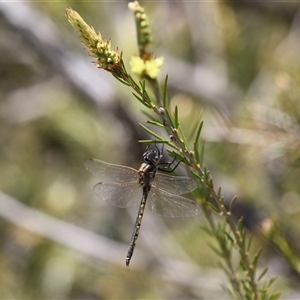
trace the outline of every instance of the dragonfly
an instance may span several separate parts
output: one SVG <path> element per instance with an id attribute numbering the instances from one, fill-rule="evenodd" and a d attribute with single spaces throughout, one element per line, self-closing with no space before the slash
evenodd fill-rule
<path id="1" fill-rule="evenodd" d="M 197 184 L 192 178 L 183 176 L 175 176 L 164 174 L 167 172 L 171 173 L 176 169 L 180 161 L 171 169 L 175 159 L 171 162 L 162 163 L 163 151 L 156 146 L 155 150 L 147 148 L 143 156 L 144 161 L 138 170 L 125 166 L 108 163 L 94 158 L 87 159 L 84 163 L 85 168 L 94 175 L 100 178 L 101 182 L 97 183 L 94 188 L 95 194 L 105 201 L 122 208 L 126 208 L 139 205 L 139 208 L 131 240 L 129 246 L 126 258 L 126 266 L 129 266 L 136 244 L 139 234 L 146 205 L 146 201 L 151 211 L 159 215 L 167 217 L 194 217 L 200 214 L 201 209 L 197 202 L 191 199 L 181 196 L 182 194 L 186 194 L 193 191 L 197 188 Z"/>

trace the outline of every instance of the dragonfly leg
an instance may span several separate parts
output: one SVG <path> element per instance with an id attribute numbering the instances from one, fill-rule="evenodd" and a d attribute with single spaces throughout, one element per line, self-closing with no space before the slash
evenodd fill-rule
<path id="1" fill-rule="evenodd" d="M 140 229 L 143 216 L 145 208 L 145 206 L 147 198 L 147 194 L 144 193 L 139 209 L 137 218 L 136 219 L 135 225 L 131 240 L 128 250 L 126 258 L 126 266 L 129 266 L 130 262 L 131 259 L 133 254 L 137 239 L 138 239 Z"/>
<path id="2" fill-rule="evenodd" d="M 182 161 L 178 161 L 174 167 L 172 168 L 170 168 L 174 163 L 176 160 L 177 155 L 175 155 L 175 156 L 171 162 L 165 162 L 161 163 L 160 161 L 163 156 L 164 150 L 164 145 L 166 144 L 162 144 L 162 146 L 161 151 L 158 147 L 156 143 L 153 145 L 155 145 L 158 159 L 157 165 L 157 169 L 164 172 L 170 173 L 174 172 L 180 163 Z M 148 145 L 146 149 L 148 149 L 151 145 L 152 144 Z"/>
<path id="3" fill-rule="evenodd" d="M 171 161 L 173 162 L 159 163 L 158 166 L 158 170 L 164 172 L 171 173 L 175 171 L 178 166 L 181 162 L 182 161 L 178 161 L 175 166 L 171 169 L 170 168 L 174 163 L 176 159 L 176 155 L 173 160 Z"/>

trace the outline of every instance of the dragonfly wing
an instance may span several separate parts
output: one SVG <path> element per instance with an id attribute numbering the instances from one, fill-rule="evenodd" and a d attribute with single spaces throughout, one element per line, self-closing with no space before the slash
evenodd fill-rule
<path id="1" fill-rule="evenodd" d="M 197 188 L 197 184 L 192 178 L 183 176 L 172 176 L 161 173 L 157 173 L 154 180 L 153 185 L 155 187 L 170 193 L 173 194 L 179 195 L 188 193 L 193 191 Z"/>
<path id="2" fill-rule="evenodd" d="M 112 164 L 107 163 L 100 160 L 94 159 L 87 159 L 84 163 L 84 165 L 88 171 L 89 171 L 94 175 L 100 178 L 104 181 L 109 182 L 132 182 L 135 178 L 138 182 L 138 171 L 132 168 L 124 166 Z"/>
<path id="3" fill-rule="evenodd" d="M 193 217 L 198 215 L 201 213 L 201 209 L 199 205 L 195 201 L 181 196 L 175 195 L 152 186 L 148 196 L 148 205 L 150 210 L 162 216 L 171 217 Z"/>
<path id="4" fill-rule="evenodd" d="M 143 191 L 141 187 L 137 182 L 121 183 L 105 183 L 99 182 L 101 183 L 96 184 L 94 188 L 94 192 L 103 200 L 112 204 L 118 207 L 125 208 L 137 205 L 141 201 L 142 197 L 142 193 Z"/>

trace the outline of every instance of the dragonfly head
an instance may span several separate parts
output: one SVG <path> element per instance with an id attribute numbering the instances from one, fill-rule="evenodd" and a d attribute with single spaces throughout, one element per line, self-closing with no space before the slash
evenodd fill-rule
<path id="1" fill-rule="evenodd" d="M 158 151 L 151 150 L 146 151 L 143 155 L 143 158 L 146 163 L 150 164 L 154 164 L 154 165 L 158 164 L 160 158 L 157 152 Z"/>

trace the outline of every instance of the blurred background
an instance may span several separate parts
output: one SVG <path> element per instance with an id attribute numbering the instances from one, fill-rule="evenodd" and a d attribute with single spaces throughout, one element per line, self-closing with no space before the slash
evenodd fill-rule
<path id="1" fill-rule="evenodd" d="M 125 267 L 125 258 L 138 208 L 120 209 L 103 202 L 92 192 L 97 179 L 84 169 L 83 161 L 91 156 L 109 162 L 139 168 L 144 148 L 137 141 L 148 137 L 138 124 L 148 119 L 142 112 L 144 108 L 132 95 L 130 90 L 118 82 L 108 73 L 94 67 L 65 15 L 64 8 L 71 7 L 106 38 L 111 39 L 113 48 L 119 48 L 127 65 L 131 55 L 137 54 L 134 18 L 125 1 L 111 2 L 94 1 L 24 2 L 0 2 L 0 191 L 0 299 L 118 299 L 122 298 L 143 299 L 230 299 L 221 289 L 228 281 L 217 265 L 217 257 L 208 245 L 214 241 L 200 228 L 206 224 L 205 218 L 175 219 L 162 218 L 146 210 L 140 235 L 130 267 Z M 172 107 L 178 105 L 182 126 L 187 133 L 200 116 L 204 121 L 202 138 L 205 142 L 204 161 L 215 181 L 215 186 L 221 186 L 226 199 L 239 195 L 235 210 L 236 218 L 243 215 L 247 228 L 254 237 L 254 249 L 264 247 L 260 267 L 270 266 L 269 276 L 278 276 L 274 289 L 283 291 L 282 299 L 299 299 L 299 270 L 256 231 L 258 223 L 277 218 L 282 234 L 287 238 L 295 256 L 299 256 L 300 214 L 299 154 L 300 90 L 300 5 L 296 2 L 188 2 L 141 1 L 150 19 L 154 39 L 153 50 L 157 56 L 165 56 L 165 64 L 161 72 L 161 80 L 168 73 Z"/>

